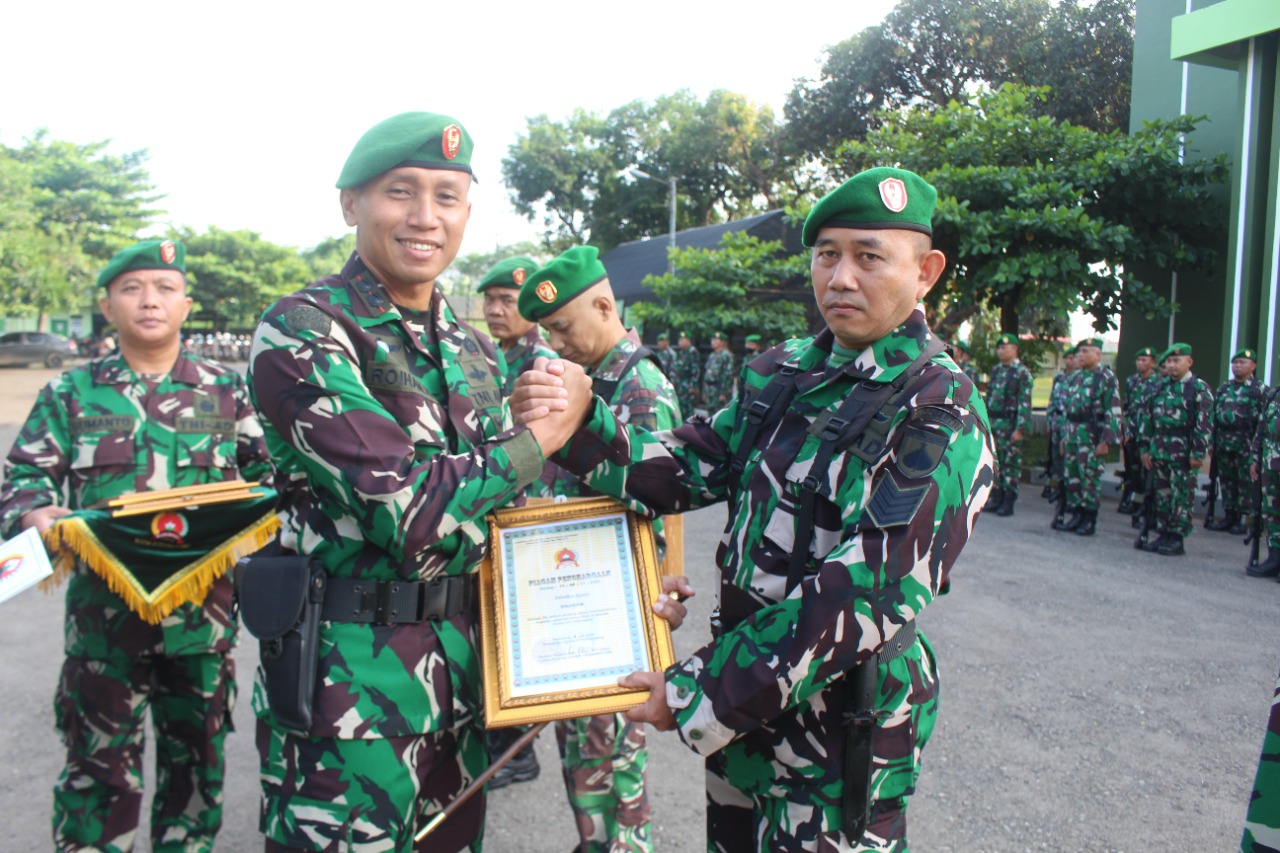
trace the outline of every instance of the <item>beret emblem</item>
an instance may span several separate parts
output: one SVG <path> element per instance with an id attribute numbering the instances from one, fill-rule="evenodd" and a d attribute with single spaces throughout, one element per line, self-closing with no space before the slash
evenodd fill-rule
<path id="1" fill-rule="evenodd" d="M 455 124 L 450 124 L 442 131 L 442 152 L 447 161 L 455 158 L 459 152 L 461 141 L 461 129 Z"/>
<path id="2" fill-rule="evenodd" d="M 526 270 L 518 266 L 513 272 L 512 276 L 513 282 L 517 285 L 523 285 L 526 279 Z"/>
<path id="3" fill-rule="evenodd" d="M 886 208 L 895 213 L 903 212 L 908 203 L 908 198 L 905 184 L 900 178 L 888 178 L 880 182 L 879 187 L 880 196 Z"/>
<path id="4" fill-rule="evenodd" d="M 171 241 L 166 240 L 161 243 L 159 249 L 161 260 L 166 264 L 172 264 L 176 258 L 176 245 Z"/>
<path id="5" fill-rule="evenodd" d="M 557 289 L 553 283 L 548 280 L 538 284 L 535 291 L 536 295 L 545 303 L 550 304 L 554 302 L 557 296 Z"/>

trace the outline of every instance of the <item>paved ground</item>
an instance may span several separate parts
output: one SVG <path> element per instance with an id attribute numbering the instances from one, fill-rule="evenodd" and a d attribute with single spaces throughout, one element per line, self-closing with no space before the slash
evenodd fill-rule
<path id="1" fill-rule="evenodd" d="M 942 720 L 924 755 L 924 771 L 911 810 L 913 848 L 919 851 L 1145 851 L 1234 849 L 1240 833 L 1280 657 L 1280 584 L 1250 579 L 1242 571 L 1247 555 L 1237 538 L 1198 530 L 1188 541 L 1188 556 L 1167 559 L 1134 551 L 1128 520 L 1105 503 L 1096 538 L 1051 532 L 1051 507 L 1028 493 L 1009 520 L 985 515 L 954 573 L 954 592 L 932 605 L 919 620 L 938 652 L 943 680 Z M 61 601 L 34 590 L 0 606 L 0 684 L 0 810 L 6 824 L 0 850 L 48 850 L 49 787 L 61 764 L 49 706 L 60 660 Z M 545 773 L 535 782 L 510 787 L 491 796 L 486 850 L 525 853 L 569 850 L 574 837 L 550 734 L 537 743 Z M 671 736 L 651 732 L 650 778 L 657 850 L 701 851 L 703 830 L 701 763 Z M 239 649 L 242 695 L 228 757 L 227 819 L 218 847 L 230 851 L 261 850 L 256 828 L 256 768 L 247 690 L 256 650 L 248 637 Z M 705 617 L 712 603 L 713 553 L 724 512 L 714 507 L 691 515 L 686 531 L 689 572 L 703 594 L 694 600 L 691 621 L 675 637 L 685 651 L 706 640 Z M 0 423 L 0 444 L 7 449 L 46 371 L 0 371 Z"/>

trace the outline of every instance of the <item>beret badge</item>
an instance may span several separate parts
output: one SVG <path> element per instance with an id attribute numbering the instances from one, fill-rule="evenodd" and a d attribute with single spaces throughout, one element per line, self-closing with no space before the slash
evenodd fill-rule
<path id="1" fill-rule="evenodd" d="M 526 279 L 526 272 L 524 268 L 518 267 L 513 271 L 512 277 L 513 281 L 516 285 L 523 285 Z"/>
<path id="2" fill-rule="evenodd" d="M 905 209 L 908 203 L 907 189 L 904 182 L 898 178 L 888 178 L 880 182 L 879 189 L 881 199 L 887 209 L 895 213 L 900 213 Z"/>
<path id="3" fill-rule="evenodd" d="M 176 246 L 172 241 L 166 240 L 160 244 L 159 251 L 162 262 L 166 264 L 171 264 L 175 261 L 177 253 Z"/>
<path id="4" fill-rule="evenodd" d="M 535 292 L 539 299 L 548 304 L 555 302 L 557 295 L 557 288 L 550 280 L 541 282 L 537 286 Z"/>
<path id="5" fill-rule="evenodd" d="M 462 132 L 459 126 L 455 124 L 450 124 L 442 131 L 442 152 L 447 161 L 455 158 L 460 150 L 461 142 Z"/>

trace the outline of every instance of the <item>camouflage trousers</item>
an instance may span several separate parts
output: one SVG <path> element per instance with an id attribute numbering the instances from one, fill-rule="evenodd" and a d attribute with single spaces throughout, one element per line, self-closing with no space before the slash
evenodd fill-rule
<path id="1" fill-rule="evenodd" d="M 996 443 L 996 461 L 993 488 L 1017 495 L 1022 471 L 1022 442 L 1012 440 L 1013 429 L 1005 424 L 998 426 L 993 421 L 992 428 Z"/>
<path id="2" fill-rule="evenodd" d="M 1251 797 L 1248 807 L 1240 849 L 1241 853 L 1280 853 L 1280 677 L 1278 677 Z"/>
<path id="3" fill-rule="evenodd" d="M 1065 432 L 1063 457 L 1064 461 L 1064 484 L 1067 490 L 1067 504 L 1078 509 L 1095 510 L 1098 506 L 1099 488 L 1104 468 L 1104 459 L 1096 455 L 1097 444 L 1093 439 L 1086 425 L 1070 424 Z"/>
<path id="4" fill-rule="evenodd" d="M 152 851 L 211 851 L 222 817 L 225 738 L 229 731 L 236 692 L 234 660 L 222 652 L 179 656 L 145 655 L 135 658 L 65 659 L 55 702 L 55 722 L 66 748 L 66 765 L 54 787 L 53 836 L 58 851 L 91 850 L 112 853 L 133 850 L 143 795 L 143 766 L 146 712 L 150 709 L 155 735 L 156 790 L 151 807 Z"/>
<path id="5" fill-rule="evenodd" d="M 556 734 L 565 785 L 579 835 L 581 853 L 630 853 L 634 851 L 653 851 L 650 835 L 650 808 L 645 781 L 647 751 L 644 725 L 627 721 L 623 714 L 608 714 L 556 722 Z"/>
<path id="6" fill-rule="evenodd" d="M 1193 530 L 1192 510 L 1194 505 L 1197 473 L 1186 461 L 1176 461 L 1152 459 L 1154 501 L 1153 508 L 1153 528 L 1162 533 L 1175 534 L 1186 538 Z"/>
<path id="7" fill-rule="evenodd" d="M 676 388 L 677 396 L 677 400 L 682 416 L 688 418 L 694 414 L 697 403 L 697 392 L 696 385 L 692 386 L 688 386 L 678 383 L 674 383 Z"/>
<path id="8" fill-rule="evenodd" d="M 1228 512 L 1234 512 L 1242 516 L 1249 515 L 1252 511 L 1254 488 L 1249 472 L 1250 465 L 1253 459 L 1249 452 L 1236 452 L 1223 449 L 1217 459 L 1218 476 L 1221 507 Z"/>
<path id="9" fill-rule="evenodd" d="M 845 738 L 841 720 L 844 687 L 839 681 L 812 698 L 808 710 L 798 709 L 771 724 L 778 736 L 791 735 L 771 749 L 761 747 L 757 732 L 732 743 L 706 759 L 707 823 L 707 850 L 716 853 L 775 853 L 871 851 L 904 853 L 908 850 L 906 808 L 919 776 L 921 754 L 934 729 L 940 702 L 933 651 L 921 634 L 918 648 L 882 667 L 877 699 L 877 707 L 897 709 L 893 715 L 879 722 L 874 735 L 871 817 L 862 839 L 850 840 L 841 830 Z M 828 765 L 803 778 L 788 774 L 771 755 L 789 755 L 796 750 L 789 738 L 804 740 L 803 749 L 817 748 L 824 753 Z"/>
<path id="10" fill-rule="evenodd" d="M 372 739 L 313 738 L 273 727 L 261 716 L 256 724 L 263 797 L 259 829 L 267 837 L 266 851 L 302 850 L 329 853 L 371 853 L 425 851 L 440 853 L 468 850 L 479 853 L 482 844 L 486 794 L 481 790 L 418 846 L 412 836 L 451 801 L 489 765 L 484 734 L 479 722 L 470 722 L 458 728 L 413 736 Z"/>
<path id="11" fill-rule="evenodd" d="M 1272 548 L 1280 548 L 1280 470 L 1273 470 L 1262 472 L 1263 491 L 1261 504 L 1263 521 L 1266 529 L 1268 545 Z M 1252 498 L 1251 496 L 1249 512 L 1252 512 Z M 1253 495 L 1253 483 L 1249 495 Z"/>

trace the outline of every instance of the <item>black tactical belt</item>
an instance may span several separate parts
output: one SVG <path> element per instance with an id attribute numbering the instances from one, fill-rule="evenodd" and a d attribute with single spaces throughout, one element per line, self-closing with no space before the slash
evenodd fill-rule
<path id="1" fill-rule="evenodd" d="M 1083 415 L 1073 415 L 1069 414 L 1067 418 L 1070 423 L 1083 424 L 1092 423 L 1096 418 L 1091 414 Z"/>
<path id="2" fill-rule="evenodd" d="M 384 625 L 414 623 L 430 620 L 443 621 L 474 607 L 477 600 L 475 575 L 441 577 L 428 581 L 387 581 L 329 578 L 321 618 L 330 621 Z"/>
<path id="3" fill-rule="evenodd" d="M 916 642 L 917 638 L 916 624 L 914 619 L 902 626 L 889 642 L 878 652 L 878 662 L 882 664 L 896 659 L 906 653 Z"/>

